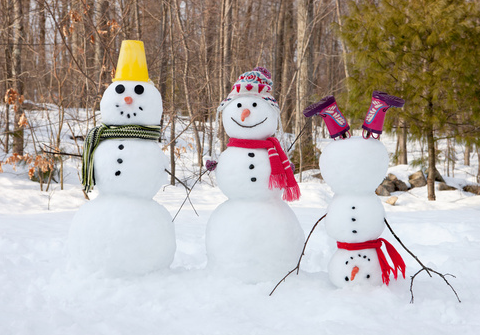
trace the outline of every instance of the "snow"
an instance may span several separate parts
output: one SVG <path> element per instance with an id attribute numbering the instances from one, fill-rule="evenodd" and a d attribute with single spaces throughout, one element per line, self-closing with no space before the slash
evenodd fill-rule
<path id="1" fill-rule="evenodd" d="M 29 181 L 26 170 L 20 166 L 15 172 L 8 166 L 3 166 L 5 172 L 0 174 L 0 334 L 38 335 L 71 334 L 209 334 L 380 334 L 477 334 L 480 323 L 480 286 L 477 279 L 480 274 L 480 197 L 459 190 L 437 192 L 437 202 L 427 202 L 426 187 L 395 194 L 399 198 L 395 206 L 384 204 L 387 219 L 403 242 L 428 266 L 440 272 L 453 274 L 457 278 L 447 277 L 463 301 L 458 303 L 453 293 L 437 275 L 430 279 L 426 273 L 419 274 L 414 282 L 415 304 L 410 304 L 410 277 L 419 270 L 419 264 L 403 250 L 387 229 L 383 234 L 401 254 L 407 264 L 407 279 L 394 281 L 388 286 L 337 289 L 330 281 L 327 273 L 328 263 L 336 249 L 335 241 L 327 235 L 324 223 L 319 223 L 309 242 L 299 275 L 292 274 L 270 297 L 270 292 L 281 277 L 255 284 L 247 284 L 235 279 L 218 276 L 206 269 L 205 232 L 208 219 L 216 207 L 227 199 L 218 188 L 211 185 L 214 174 L 204 176 L 204 182 L 197 184 L 189 197 L 199 217 L 187 202 L 175 220 L 177 250 L 170 269 L 139 276 L 111 278 L 79 271 L 68 266 L 66 245 L 72 218 L 80 206 L 86 202 L 77 176 L 78 160 L 65 160 L 66 175 L 64 191 L 56 183 L 46 192 L 41 192 L 37 183 Z M 305 177 L 301 186 L 302 198 L 290 204 L 306 235 L 325 211 L 333 196 L 330 187 L 316 179 Z M 186 194 L 182 186 L 165 186 L 153 198 L 175 216 Z M 454 180 L 459 184 L 473 183 L 471 176 L 478 166 L 475 159 L 470 168 L 457 163 Z M 381 136 L 391 155 L 394 149 L 394 140 Z M 191 170 L 191 161 L 185 160 L 183 164 Z M 402 168 L 406 167 L 390 167 L 389 172 Z"/>

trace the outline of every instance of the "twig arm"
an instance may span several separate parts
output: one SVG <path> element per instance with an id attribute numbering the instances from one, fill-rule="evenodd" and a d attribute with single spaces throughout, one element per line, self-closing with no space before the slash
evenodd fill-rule
<path id="1" fill-rule="evenodd" d="M 287 277 L 291 274 L 296 271 L 298 276 L 301 261 L 305 253 L 306 247 L 309 240 L 313 232 L 317 226 L 319 222 L 325 218 L 327 214 L 325 214 L 315 223 L 310 232 L 304 244 L 304 246 L 302 252 L 300 256 L 297 264 L 296 267 L 289 271 L 276 285 L 270 293 L 269 296 L 271 296 L 280 284 L 285 281 Z"/>
<path id="2" fill-rule="evenodd" d="M 413 288 L 414 280 L 418 274 L 419 274 L 423 271 L 427 272 L 431 278 L 433 273 L 441 277 L 445 282 L 453 291 L 459 303 L 462 303 L 456 291 L 446 278 L 446 276 L 451 276 L 457 278 L 451 274 L 443 274 L 430 268 L 425 266 L 418 258 L 418 257 L 405 246 L 400 239 L 395 233 L 391 227 L 386 219 L 384 219 L 385 223 L 392 234 L 395 238 L 406 251 L 419 263 L 422 268 L 414 274 L 411 278 L 410 288 L 411 298 L 410 303 L 414 303 L 414 295 Z"/>

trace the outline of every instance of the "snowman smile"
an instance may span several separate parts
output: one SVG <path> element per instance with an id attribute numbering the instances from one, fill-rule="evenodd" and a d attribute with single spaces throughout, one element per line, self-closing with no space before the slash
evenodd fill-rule
<path id="1" fill-rule="evenodd" d="M 241 124 L 232 117 L 231 118 L 235 123 L 241 127 L 246 128 L 253 128 L 265 122 L 268 118 L 269 117 L 264 117 L 266 118 L 262 121 L 256 124 L 250 126 L 246 125 L 243 125 Z"/>

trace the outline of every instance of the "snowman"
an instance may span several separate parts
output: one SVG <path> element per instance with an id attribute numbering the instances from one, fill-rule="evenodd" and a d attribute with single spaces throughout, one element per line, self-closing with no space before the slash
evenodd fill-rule
<path id="1" fill-rule="evenodd" d="M 229 199 L 216 208 L 209 219 L 206 232 L 206 246 L 208 261 L 208 267 L 214 271 L 235 277 L 244 282 L 254 283 L 274 279 L 296 264 L 298 256 L 302 250 L 304 239 L 304 234 L 294 213 L 284 201 L 298 200 L 300 193 L 300 189 L 296 182 L 288 158 L 282 149 L 278 140 L 272 136 L 276 131 L 280 121 L 278 104 L 271 94 L 272 84 L 270 73 L 265 69 L 259 67 L 240 76 L 234 85 L 231 92 L 218 108 L 218 112 L 222 112 L 222 118 L 224 129 L 230 138 L 227 149 L 220 155 L 216 169 L 216 177 L 219 188 Z"/>
<path id="2" fill-rule="evenodd" d="M 161 94 L 149 80 L 143 41 L 122 41 L 115 79 L 105 92 L 100 103 L 102 125 L 91 130 L 85 142 L 83 157 L 83 182 L 86 193 L 95 185 L 98 189 L 98 197 L 82 206 L 74 216 L 69 234 L 68 245 L 71 264 L 94 272 L 99 271 L 112 276 L 134 275 L 143 274 L 168 267 L 172 262 L 176 248 L 174 227 L 169 212 L 152 198 L 167 181 L 165 169 L 169 164 L 158 143 L 160 136 L 160 121 L 163 111 Z"/>
<path id="3" fill-rule="evenodd" d="M 381 202 L 374 192 L 385 177 L 389 163 L 387 150 L 378 139 L 382 131 L 385 114 L 389 107 L 402 107 L 405 101 L 382 92 L 374 91 L 372 102 L 363 126 L 364 132 L 363 137 L 350 137 L 348 123 L 340 112 L 333 96 L 328 96 L 316 104 L 309 106 L 304 112 L 305 116 L 322 115 L 332 138 L 340 139 L 329 144 L 324 150 L 320 158 L 320 167 L 323 178 L 335 193 L 328 207 L 325 221 L 327 234 L 336 240 L 338 249 L 331 258 L 328 267 L 329 278 L 338 287 L 357 285 L 376 285 L 389 284 L 391 272 L 397 280 L 398 269 L 405 276 L 405 265 L 401 257 L 392 245 L 380 236 L 385 229 L 385 212 Z M 382 249 L 384 244 L 388 254 L 393 263 L 393 267 L 390 266 Z"/>

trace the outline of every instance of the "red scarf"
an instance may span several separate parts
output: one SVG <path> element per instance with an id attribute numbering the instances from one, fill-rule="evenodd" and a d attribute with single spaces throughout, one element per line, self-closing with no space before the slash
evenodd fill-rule
<path id="1" fill-rule="evenodd" d="M 337 246 L 339 249 L 352 250 L 376 249 L 379 262 L 381 267 L 382 273 L 382 279 L 385 284 L 388 285 L 390 280 L 389 278 L 390 272 L 393 272 L 396 280 L 397 278 L 397 270 L 400 269 L 404 278 L 405 278 L 405 270 L 406 266 L 402 258 L 393 246 L 386 240 L 382 238 L 377 239 L 360 243 L 355 243 L 337 242 Z M 382 242 L 384 243 L 388 254 L 394 265 L 394 269 L 389 265 L 384 254 L 382 250 L 381 251 Z"/>
<path id="2" fill-rule="evenodd" d="M 279 142 L 276 138 L 270 137 L 265 140 L 253 140 L 232 138 L 231 137 L 227 146 L 254 149 L 263 148 L 268 149 L 269 161 L 270 159 L 271 172 L 269 180 L 269 189 L 276 187 L 284 190 L 283 195 L 283 200 L 289 201 L 298 200 L 300 196 L 300 189 L 295 179 L 288 157 L 282 149 Z"/>

